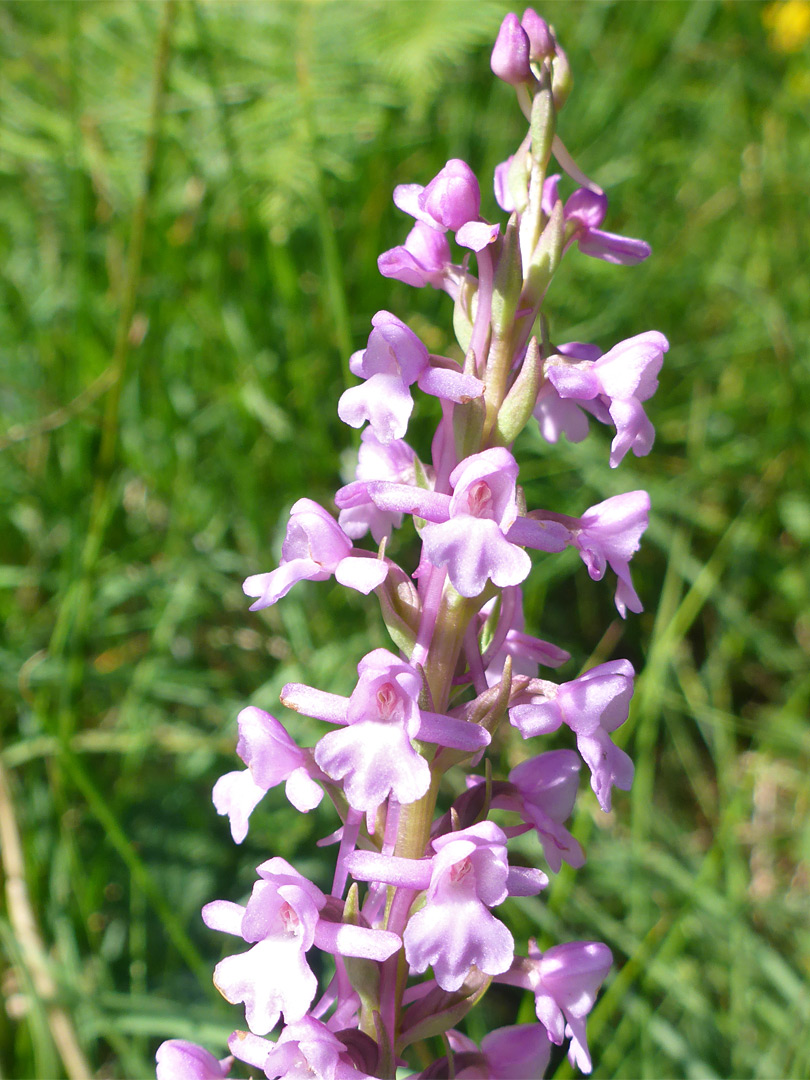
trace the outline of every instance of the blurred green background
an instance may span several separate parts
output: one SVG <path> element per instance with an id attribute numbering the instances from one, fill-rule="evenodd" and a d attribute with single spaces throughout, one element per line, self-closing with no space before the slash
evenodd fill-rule
<path id="1" fill-rule="evenodd" d="M 0 1077 L 150 1077 L 156 1044 L 170 1036 L 196 1039 L 218 1053 L 243 1016 L 212 990 L 209 973 L 228 945 L 201 925 L 198 909 L 211 898 L 241 899 L 266 856 L 283 855 L 324 883 L 331 855 L 313 847 L 336 824 L 326 810 L 297 816 L 277 790 L 264 799 L 239 850 L 209 801 L 214 779 L 235 767 L 235 713 L 250 702 L 276 712 L 279 687 L 295 678 L 343 693 L 364 651 L 389 642 L 372 605 L 332 584 L 302 585 L 271 610 L 250 615 L 240 581 L 275 566 L 290 504 L 304 494 L 330 504 L 346 450 L 358 442 L 335 416 L 351 350 L 364 346 L 374 312 L 383 306 L 406 318 L 435 352 L 451 348 L 451 306 L 445 295 L 381 279 L 375 258 L 410 228 L 390 200 L 396 182 L 427 182 L 450 156 L 466 158 L 482 178 L 485 214 L 496 215 L 489 177 L 525 130 L 510 89 L 489 75 L 489 48 L 509 5 L 498 2 L 123 3 L 4 3 L 0 9 L 0 357 L 0 836 L 4 893 L 0 908 Z M 620 622 L 609 583 L 592 583 L 575 556 L 539 557 L 526 593 L 529 628 L 571 650 L 570 679 L 586 660 L 628 656 L 643 670 L 623 742 L 637 763 L 636 786 L 603 816 L 584 782 L 574 827 L 589 853 L 584 870 L 559 875 L 543 898 L 510 902 L 515 933 L 548 943 L 585 937 L 607 941 L 617 962 L 590 1023 L 596 1077 L 807 1077 L 810 1073 L 809 575 L 810 499 L 808 188 L 810 169 L 810 3 L 571 2 L 542 5 L 570 56 L 576 86 L 559 123 L 565 143 L 612 200 L 606 228 L 650 241 L 655 256 L 638 268 L 616 268 L 572 253 L 547 300 L 553 338 L 611 344 L 646 329 L 661 329 L 672 343 L 650 412 L 659 434 L 651 456 L 608 469 L 606 431 L 577 446 L 548 447 L 528 431 L 517 445 L 530 504 L 577 514 L 606 495 L 646 486 L 655 511 L 633 573 L 646 613 Z M 468 1031 L 531 1017 L 530 1002 L 492 995 Z M 318 725 L 299 718 L 290 727 L 304 743 Z M 431 415 L 412 427 L 424 456 Z M 522 749 L 507 740 L 500 750 L 507 765 Z"/>

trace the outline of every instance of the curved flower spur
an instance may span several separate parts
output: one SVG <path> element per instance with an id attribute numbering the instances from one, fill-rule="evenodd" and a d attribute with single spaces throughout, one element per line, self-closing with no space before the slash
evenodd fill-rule
<path id="1" fill-rule="evenodd" d="M 653 396 L 668 342 L 649 329 L 619 344 L 552 343 L 544 304 L 562 258 L 586 255 L 620 266 L 636 265 L 651 254 L 647 243 L 604 231 L 608 198 L 579 168 L 558 134 L 558 117 L 572 89 L 568 61 L 551 27 L 531 9 L 504 19 L 492 55 L 492 71 L 513 88 L 529 126 L 521 145 L 494 173 L 495 197 L 509 220 L 492 223 L 482 217 L 480 184 L 467 163 L 453 158 L 431 180 L 397 186 L 393 203 L 415 221 L 404 243 L 379 256 L 379 272 L 414 287 L 442 289 L 453 303 L 452 323 L 463 362 L 432 354 L 405 321 L 385 310 L 374 315 L 367 345 L 350 359 L 357 382 L 340 396 L 338 416 L 362 433 L 355 477 L 334 495 L 339 517 L 306 497 L 292 507 L 279 567 L 251 575 L 243 585 L 255 611 L 276 603 L 299 581 L 335 581 L 378 600 L 392 643 L 357 658 L 357 682 L 348 697 L 298 682 L 284 686 L 281 703 L 329 728 L 311 747 L 297 744 L 294 726 L 251 706 L 240 713 L 238 752 L 246 768 L 225 774 L 214 788 L 214 803 L 240 844 L 260 799 L 283 783 L 292 807 L 306 814 L 326 797 L 334 809 L 335 831 L 320 843 L 338 845 L 329 895 L 278 856 L 263 862 L 247 902 L 214 900 L 202 912 L 207 926 L 237 938 L 247 946 L 217 964 L 214 982 L 229 1001 L 244 1007 L 246 1030 L 234 1031 L 224 1058 L 191 1042 L 170 1039 L 157 1051 L 158 1080 L 200 1080 L 246 1074 L 239 1061 L 270 1078 L 348 1080 L 397 1076 L 507 1078 L 542 1075 L 554 1046 L 568 1042 L 569 1059 L 584 1073 L 592 1068 L 585 1024 L 613 958 L 599 941 L 517 941 L 509 925 L 508 897 L 540 895 L 563 864 L 582 867 L 586 853 L 566 827 L 585 774 L 603 812 L 610 812 L 613 790 L 630 788 L 634 764 L 610 737 L 626 720 L 635 677 L 631 663 L 618 657 L 554 683 L 542 673 L 570 661 L 569 653 L 526 628 L 521 591 L 534 562 L 573 546 L 596 582 L 610 568 L 617 578 L 615 602 L 621 616 L 643 609 L 629 572 L 648 520 L 649 498 L 644 490 L 615 495 L 574 515 L 524 505 L 513 442 L 534 419 L 548 443 L 585 438 L 589 416 L 616 429 L 607 465 L 650 452 L 655 432 L 643 406 Z M 493 982 L 519 987 L 532 997 L 536 1021 L 491 1030 L 478 1045 L 459 1027 Z M 411 447 L 405 439 L 420 391 L 440 399 L 441 417 L 429 448 Z M 527 740 L 522 760 L 503 777 L 488 752 L 499 727 Z M 390 539 L 400 530 L 415 529 L 422 544 L 417 563 L 402 567 L 388 555 Z M 511 856 L 515 838 L 532 831 L 538 837 L 543 866 L 521 866 Z M 570 745 L 554 749 L 536 742 L 554 732 Z M 369 533 L 379 550 L 354 546 Z"/>

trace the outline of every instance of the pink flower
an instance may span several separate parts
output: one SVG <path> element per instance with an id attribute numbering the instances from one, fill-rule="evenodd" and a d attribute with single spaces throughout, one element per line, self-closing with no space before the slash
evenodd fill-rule
<path id="1" fill-rule="evenodd" d="M 510 719 L 525 738 L 553 732 L 564 722 L 576 734 L 578 750 L 591 771 L 593 789 L 603 810 L 610 812 L 612 787 L 616 786 L 623 790 L 630 790 L 634 773 L 632 761 L 626 753 L 612 743 L 608 735 L 627 720 L 630 699 L 633 693 L 634 667 L 626 660 L 616 660 L 594 667 L 575 680 L 558 686 L 547 682 L 544 694 L 530 697 L 529 702 L 516 704 L 510 711 Z"/>
<path id="2" fill-rule="evenodd" d="M 359 680 L 348 702 L 347 727 L 326 734 L 315 747 L 315 760 L 328 776 L 343 783 L 347 799 L 354 809 L 365 812 L 373 811 L 392 793 L 400 803 L 410 803 L 424 796 L 431 782 L 428 762 L 410 745 L 420 729 L 420 717 L 417 702 L 421 687 L 421 678 L 414 669 L 384 649 L 376 649 L 358 664 Z"/>
<path id="3" fill-rule="evenodd" d="M 365 428 L 362 433 L 355 476 L 359 481 L 384 480 L 399 483 L 415 483 L 415 453 L 409 445 L 400 439 L 384 444 L 376 437 L 372 428 Z M 354 540 L 361 538 L 370 530 L 373 538 L 378 544 L 396 528 L 401 527 L 403 514 L 379 510 L 369 498 L 368 502 L 340 511 L 338 522 L 345 533 Z"/>
<path id="4" fill-rule="evenodd" d="M 629 569 L 629 563 L 634 553 L 639 549 L 641 536 L 647 527 L 650 504 L 649 494 L 643 489 L 611 497 L 588 509 L 580 519 L 542 510 L 532 511 L 519 522 L 521 528 L 528 530 L 532 524 L 564 526 L 567 531 L 567 542 L 577 548 L 593 580 L 601 580 L 608 564 L 618 577 L 614 603 L 623 619 L 627 609 L 637 613 L 643 610 L 640 600 L 634 589 Z"/>
<path id="5" fill-rule="evenodd" d="M 239 737 L 236 752 L 247 766 L 247 770 L 230 772 L 221 777 L 213 787 L 213 801 L 218 813 L 229 817 L 233 839 L 240 844 L 247 834 L 249 816 L 264 794 L 271 788 L 286 781 L 286 793 L 289 800 L 299 811 L 305 813 L 319 805 L 324 792 L 310 774 L 319 772 L 313 765 L 311 756 L 295 744 L 279 721 L 256 707 L 247 707 L 238 716 Z"/>
<path id="6" fill-rule="evenodd" d="M 388 567 L 384 561 L 373 557 L 368 553 L 355 551 L 350 540 L 330 514 L 313 500 L 302 498 L 293 505 L 282 550 L 281 562 L 276 570 L 248 577 L 243 584 L 243 590 L 247 596 L 258 597 L 249 610 L 258 610 L 274 604 L 301 580 L 325 581 L 333 574 L 341 584 L 367 594 L 380 585 L 387 575 Z"/>
<path id="7" fill-rule="evenodd" d="M 566 249 L 575 243 L 584 254 L 615 264 L 637 264 L 651 255 L 651 247 L 643 241 L 603 231 L 598 228 L 607 214 L 607 197 L 602 193 L 582 187 L 574 191 L 564 204 L 563 212 L 566 225 Z M 546 178 L 543 190 L 543 212 L 549 215 L 558 198 L 557 187 L 560 177 L 558 173 Z"/>
<path id="8" fill-rule="evenodd" d="M 314 945 L 325 951 L 376 960 L 385 960 L 401 947 L 397 934 L 320 918 L 320 913 L 327 903 L 324 893 L 278 856 L 263 863 L 256 869 L 260 876 L 245 907 L 226 901 L 214 901 L 203 908 L 203 920 L 209 928 L 233 934 L 253 945 L 247 952 L 226 957 L 216 966 L 213 982 L 228 1002 L 245 1004 L 247 1024 L 255 1035 L 264 1035 L 274 1027 L 283 1013 L 286 1024 L 295 1023 L 305 1017 L 317 989 L 317 981 L 306 960 L 306 953 Z"/>
<path id="9" fill-rule="evenodd" d="M 508 974 L 498 980 L 533 991 L 537 1018 L 546 1026 L 550 1040 L 559 1046 L 565 1037 L 570 1038 L 569 1058 L 582 1072 L 590 1073 L 591 1061 L 586 1038 L 586 1017 L 593 1007 L 598 990 L 612 964 L 612 954 L 606 945 L 596 942 L 574 942 L 555 946 L 543 953 L 537 948 L 536 942 L 530 940 L 528 959 L 517 958 Z"/>
<path id="10" fill-rule="evenodd" d="M 416 221 L 404 244 L 393 248 L 381 254 L 378 259 L 378 271 L 385 277 L 395 279 L 416 287 L 430 286 L 446 291 L 455 301 L 459 291 L 459 281 L 463 276 L 462 268 L 452 263 L 450 245 L 444 233 L 420 221 Z"/>
<path id="11" fill-rule="evenodd" d="M 451 159 L 426 187 L 417 184 L 399 185 L 394 192 L 394 202 L 397 207 L 432 228 L 443 231 L 449 229 L 456 231 L 466 223 L 478 220 L 480 208 L 480 191 L 477 179 L 468 165 L 460 159 Z"/>
<path id="12" fill-rule="evenodd" d="M 507 1026 L 493 1030 L 482 1039 L 480 1052 L 471 1039 L 452 1030 L 447 1033 L 448 1040 L 455 1054 L 456 1080 L 526 1080 L 526 1078 L 543 1076 L 549 1061 L 551 1045 L 547 1032 L 541 1023 L 533 1023 Z M 471 1064 L 465 1064 L 468 1058 L 474 1059 Z M 481 1063 L 475 1062 L 476 1056 Z"/>
<path id="13" fill-rule="evenodd" d="M 655 433 L 641 403 L 652 397 L 658 386 L 657 376 L 663 363 L 663 356 L 669 347 L 667 339 L 657 331 L 649 331 L 619 343 L 603 355 L 593 346 L 575 342 L 560 347 L 560 357 L 554 358 L 547 366 L 547 376 L 560 400 L 557 411 L 568 408 L 579 412 L 574 403 L 581 403 L 602 422 L 613 422 L 617 432 L 611 447 L 610 466 L 616 467 L 630 448 L 636 456 L 646 455 L 652 447 Z M 587 433 L 587 420 L 580 412 L 581 421 L 573 421 L 576 442 Z M 542 391 L 534 414 L 540 419 L 538 412 L 543 395 Z M 547 395 L 551 392 L 547 385 L 543 388 Z"/>
<path id="14" fill-rule="evenodd" d="M 437 984 L 447 991 L 458 990 L 473 963 L 487 974 L 497 974 L 508 970 L 514 953 L 514 942 L 508 929 L 490 913 L 489 908 L 501 904 L 508 894 L 507 884 L 508 868 L 504 833 L 493 823 L 487 821 L 433 840 L 434 856 L 425 906 L 410 918 L 403 937 L 408 963 L 415 972 L 422 973 L 432 964 Z"/>
<path id="15" fill-rule="evenodd" d="M 373 328 L 366 349 L 354 354 L 349 362 L 352 373 L 365 380 L 361 385 L 350 388 L 343 393 L 338 404 L 338 416 L 348 425 L 359 429 L 368 420 L 378 441 L 387 444 L 405 435 L 413 406 L 410 388 L 416 382 L 425 393 L 459 402 L 466 401 L 483 394 L 483 384 L 473 376 L 466 375 L 450 360 L 447 367 L 434 364 L 423 343 L 403 322 L 387 311 L 380 311 L 372 319 Z"/>

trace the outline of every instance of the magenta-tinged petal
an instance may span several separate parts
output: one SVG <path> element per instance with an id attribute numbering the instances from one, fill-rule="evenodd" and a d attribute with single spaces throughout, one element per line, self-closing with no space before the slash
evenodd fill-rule
<path id="1" fill-rule="evenodd" d="M 377 961 L 384 961 L 398 951 L 402 943 L 398 935 L 392 932 L 333 922 L 322 919 L 317 925 L 315 935 L 315 944 L 317 948 L 338 955 L 356 957 Z"/>
<path id="2" fill-rule="evenodd" d="M 561 552 L 571 540 L 571 531 L 560 523 L 555 521 L 526 517 L 518 517 L 507 533 L 507 538 L 510 542 L 548 552 Z"/>
<path id="3" fill-rule="evenodd" d="M 312 559 L 295 559 L 281 565 L 274 571 L 250 576 L 243 582 L 243 590 L 246 595 L 259 598 L 249 607 L 251 611 L 260 610 L 275 603 L 281 598 L 300 580 L 325 580 L 331 575 Z"/>
<path id="4" fill-rule="evenodd" d="M 430 216 L 422 211 L 419 204 L 419 197 L 424 191 L 424 186 L 417 184 L 405 184 L 396 186 L 393 193 L 393 201 L 396 207 L 406 213 L 434 227 L 438 227 Z"/>
<path id="5" fill-rule="evenodd" d="M 532 79 L 530 64 L 530 43 L 528 35 L 515 14 L 511 12 L 504 17 L 495 42 L 491 57 L 491 67 L 494 74 L 505 82 L 516 86 Z"/>
<path id="6" fill-rule="evenodd" d="M 337 581 L 341 584 L 367 595 L 381 584 L 386 578 L 388 571 L 388 564 L 382 559 L 353 556 L 343 558 L 336 568 L 334 574 Z"/>
<path id="7" fill-rule="evenodd" d="M 293 741 L 280 722 L 271 715 L 251 705 L 240 712 L 238 718 L 239 737 L 237 744 L 237 753 L 247 766 L 256 782 L 266 791 L 285 780 L 291 771 L 299 767 L 305 759 L 304 753 Z"/>
<path id="8" fill-rule="evenodd" d="M 252 811 L 265 794 L 267 789 L 258 785 L 248 769 L 228 773 L 219 778 L 213 788 L 212 799 L 218 814 L 228 816 L 233 840 L 238 844 L 243 843 L 248 831 L 248 820 Z"/>
<path id="9" fill-rule="evenodd" d="M 418 206 L 439 226 L 456 231 L 467 222 L 478 218 L 480 209 L 480 191 L 477 179 L 468 165 L 460 159 L 451 159 L 418 196 Z"/>
<path id="10" fill-rule="evenodd" d="M 652 448 L 655 437 L 655 431 L 640 402 L 634 398 L 625 400 L 614 400 L 610 406 L 610 414 L 617 428 L 617 433 L 611 445 L 610 465 L 613 469 L 618 466 L 630 448 L 636 457 L 645 456 Z"/>
<path id="11" fill-rule="evenodd" d="M 460 372 L 438 367 L 428 367 L 419 377 L 418 384 L 422 391 L 431 395 L 455 402 L 463 403 L 481 396 L 484 391 L 484 384 L 477 378 Z"/>
<path id="12" fill-rule="evenodd" d="M 233 1032 L 228 1041 L 228 1045 L 231 1052 L 238 1060 L 263 1070 L 269 1054 L 275 1046 L 274 1042 L 244 1031 L 237 1030 Z"/>
<path id="13" fill-rule="evenodd" d="M 347 856 L 346 863 L 349 872 L 357 881 L 376 881 L 419 891 L 426 889 L 430 885 L 432 869 L 432 860 L 419 860 L 383 855 L 377 852 L 356 850 Z"/>
<path id="14" fill-rule="evenodd" d="M 548 734 L 558 729 L 563 721 L 562 713 L 555 699 L 533 703 L 517 705 L 509 710 L 510 721 L 520 732 L 523 737 L 527 738 L 542 734 Z"/>
<path id="15" fill-rule="evenodd" d="M 579 188 L 567 199 L 564 208 L 564 214 L 566 221 L 573 220 L 580 224 L 585 230 L 589 231 L 598 228 L 604 219 L 607 211 L 607 197 L 602 193 L 598 194 L 586 188 Z"/>
<path id="16" fill-rule="evenodd" d="M 538 807 L 555 822 L 562 823 L 572 814 L 579 781 L 580 759 L 572 750 L 557 750 L 546 752 L 521 763 L 509 772 L 509 781 L 517 786 L 524 800 Z"/>
<path id="17" fill-rule="evenodd" d="M 227 957 L 215 967 L 214 983 L 222 995 L 232 1004 L 245 1003 L 247 1024 L 255 1035 L 265 1035 L 276 1025 L 282 1012 L 287 1023 L 302 1019 L 309 1007 L 317 990 L 317 981 L 310 969 L 302 952 L 295 941 L 264 940 L 259 942 L 246 952 Z"/>
<path id="18" fill-rule="evenodd" d="M 552 444 L 557 442 L 561 434 L 565 434 L 569 441 L 577 443 L 583 441 L 588 435 L 588 421 L 586 415 L 575 402 L 562 399 L 551 383 L 545 383 L 540 392 L 532 414 L 538 421 L 541 434 L 546 441 Z"/>
<path id="19" fill-rule="evenodd" d="M 348 698 L 316 689 L 305 684 L 289 683 L 282 688 L 280 698 L 282 705 L 301 714 L 333 723 L 343 724 L 347 723 Z"/>
<path id="20" fill-rule="evenodd" d="M 309 775 L 305 768 L 300 767 L 288 775 L 285 787 L 285 793 L 290 803 L 301 813 L 306 813 L 319 805 L 323 797 L 323 789 Z"/>
<path id="21" fill-rule="evenodd" d="M 460 987 L 473 964 L 488 975 L 499 974 L 508 970 L 514 956 L 514 941 L 506 926 L 491 914 L 487 908 L 474 898 L 463 897 L 454 903 L 428 904 L 410 918 L 403 937 L 408 962 L 415 973 L 422 973 L 432 964 L 437 984 L 444 990 L 455 991 Z"/>
<path id="22" fill-rule="evenodd" d="M 508 1026 L 497 1029 L 485 1035 L 480 1046 L 490 1064 L 489 1080 L 522 1080 L 543 1076 L 549 1061 L 551 1045 L 546 1030 L 541 1023 Z"/>
<path id="23" fill-rule="evenodd" d="M 578 367 L 563 362 L 548 366 L 547 372 L 548 378 L 557 391 L 561 398 L 583 400 L 592 399 L 600 393 L 601 387 L 599 379 L 594 373 L 593 369 Z"/>
<path id="24" fill-rule="evenodd" d="M 330 732 L 320 740 L 315 749 L 315 761 L 333 780 L 343 780 L 346 797 L 353 808 L 362 812 L 374 811 L 392 792 L 401 804 L 411 803 L 425 795 L 430 783 L 430 771 L 427 761 L 412 749 L 406 733 L 396 726 L 368 721 L 355 724 L 341 730 Z"/>
<path id="25" fill-rule="evenodd" d="M 578 247 L 582 253 L 616 265 L 636 265 L 651 255 L 651 246 L 642 240 L 625 237 L 596 229 L 592 229 L 578 239 Z"/>
<path id="26" fill-rule="evenodd" d="M 546 874 L 538 870 L 522 867 L 510 867 L 507 879 L 507 888 L 510 896 L 530 896 L 537 895 L 548 886 L 549 880 Z"/>
<path id="27" fill-rule="evenodd" d="M 627 719 L 630 698 L 633 693 L 633 680 L 622 674 L 600 673 L 597 667 L 587 673 L 591 678 L 581 677 L 560 687 L 556 700 L 565 721 L 578 735 L 590 735 L 600 726 L 612 731 Z"/>
<path id="28" fill-rule="evenodd" d="M 554 54 L 556 44 L 553 33 L 547 22 L 531 8 L 526 8 L 520 22 L 529 37 L 530 45 L 530 54 L 532 59 L 540 61 Z"/>
<path id="29" fill-rule="evenodd" d="M 577 748 L 591 771 L 591 785 L 601 807 L 606 813 L 611 811 L 612 804 L 612 786 L 627 791 L 631 788 L 634 775 L 634 766 L 632 761 L 624 751 L 614 745 L 605 731 L 601 728 L 597 728 L 592 735 L 577 737 Z"/>
<path id="30" fill-rule="evenodd" d="M 634 613 L 643 612 L 643 605 L 634 588 L 627 567 L 622 574 L 614 567 L 617 573 L 617 586 L 614 597 L 615 604 L 621 617 L 625 619 L 627 608 Z"/>
<path id="31" fill-rule="evenodd" d="M 219 1061 L 208 1051 L 202 1047 L 184 1040 L 173 1039 L 163 1042 L 158 1049 L 156 1055 L 157 1068 L 156 1073 L 157 1080 L 220 1080 L 228 1075 L 232 1058 Z"/>
<path id="32" fill-rule="evenodd" d="M 388 511 L 412 514 L 429 521 L 440 522 L 448 520 L 450 508 L 450 497 L 445 494 L 408 485 L 391 483 L 384 481 L 356 481 L 338 490 L 335 495 L 336 505 L 340 508 L 349 507 L 361 504 L 370 498 L 378 508 Z"/>
<path id="33" fill-rule="evenodd" d="M 245 912 L 244 906 L 228 901 L 218 900 L 209 903 L 204 906 L 201 913 L 203 922 L 211 929 L 241 937 L 242 933 L 241 928 Z"/>
<path id="34" fill-rule="evenodd" d="M 500 224 L 491 225 L 485 222 L 471 221 L 459 228 L 455 235 L 456 241 L 459 245 L 478 252 L 496 241 L 500 232 Z"/>
<path id="35" fill-rule="evenodd" d="M 488 732 L 477 724 L 451 717 L 422 710 L 417 736 L 420 740 L 473 753 L 489 745 L 491 738 Z"/>
<path id="36" fill-rule="evenodd" d="M 423 529 L 422 536 L 425 554 L 430 562 L 437 567 L 447 566 L 451 582 L 461 595 L 470 598 L 479 595 L 490 578 L 500 587 L 520 584 L 529 574 L 532 562 L 526 552 L 506 539 L 497 524 L 491 520 L 460 516 L 443 523 L 428 525 Z"/>
<path id="37" fill-rule="evenodd" d="M 413 409 L 413 400 L 400 375 L 374 374 L 359 386 L 349 388 L 341 396 L 338 403 L 338 415 L 342 421 L 358 429 L 368 420 L 380 442 L 389 443 L 404 436 L 407 430 L 408 422 Z"/>
<path id="38" fill-rule="evenodd" d="M 641 402 L 652 396 L 658 385 L 657 378 L 663 363 L 663 356 L 670 346 L 664 335 L 656 331 L 648 331 L 620 342 L 597 360 L 593 369 L 597 374 L 604 394 L 611 398 L 638 398 Z"/>

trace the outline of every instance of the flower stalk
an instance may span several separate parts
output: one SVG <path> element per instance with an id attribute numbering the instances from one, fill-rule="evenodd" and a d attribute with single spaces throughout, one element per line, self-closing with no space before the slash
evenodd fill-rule
<path id="1" fill-rule="evenodd" d="M 284 686 L 281 704 L 332 726 L 313 747 L 300 747 L 281 721 L 253 707 L 240 713 L 238 753 L 246 767 L 218 780 L 213 799 L 239 844 L 263 795 L 281 782 L 295 809 L 308 813 L 327 794 L 338 821 L 333 889 L 328 895 L 278 856 L 261 864 L 248 902 L 213 901 L 202 912 L 207 926 L 235 936 L 249 947 L 220 961 L 214 981 L 228 1001 L 244 1005 L 247 1027 L 228 1041 L 232 1058 L 218 1059 L 197 1045 L 171 1039 L 158 1050 L 158 1080 L 204 1080 L 229 1075 L 235 1058 L 275 1080 L 313 1075 L 328 1080 L 396 1077 L 416 1040 L 434 1053 L 433 1063 L 409 1075 L 429 1078 L 541 1076 L 553 1046 L 568 1042 L 570 1060 L 584 1073 L 591 1069 L 585 1022 L 613 958 L 601 942 L 561 942 L 542 952 L 534 941 L 516 942 L 499 907 L 510 897 L 539 895 L 564 862 L 579 868 L 586 854 L 564 825 L 573 810 L 583 764 L 602 811 L 611 811 L 613 788 L 630 789 L 633 762 L 610 738 L 627 717 L 635 672 L 627 659 L 614 659 L 558 683 L 540 675 L 571 660 L 568 652 L 526 631 L 521 589 L 532 568 L 531 550 L 546 558 L 573 546 L 597 582 L 609 567 L 617 579 L 615 602 L 621 616 L 642 610 L 628 567 L 648 522 L 649 498 L 642 490 L 614 496 L 574 516 L 526 505 L 513 448 L 517 435 L 535 420 L 548 444 L 585 438 L 590 417 L 615 429 L 609 465 L 650 451 L 655 433 L 642 405 L 653 395 L 668 342 L 653 330 L 612 346 L 553 341 L 545 303 L 561 261 L 571 251 L 619 264 L 637 264 L 651 253 L 645 242 L 602 231 L 608 199 L 580 170 L 559 137 L 560 115 L 571 90 L 570 67 L 551 27 L 531 9 L 504 18 L 492 55 L 492 71 L 514 89 L 529 130 L 514 155 L 495 170 L 494 197 L 508 218 L 504 228 L 482 218 L 479 183 L 467 163 L 453 158 L 429 183 L 399 185 L 393 203 L 416 221 L 404 244 L 379 256 L 382 275 L 449 294 L 458 349 L 455 356 L 432 355 L 406 323 L 387 310 L 374 315 L 368 342 L 348 363 L 358 382 L 341 395 L 337 412 L 347 425 L 363 429 L 355 476 L 334 494 L 339 517 L 305 497 L 292 506 L 280 566 L 244 581 L 254 611 L 277 603 L 300 581 L 328 580 L 377 598 L 392 641 L 358 659 L 356 685 L 348 697 L 299 683 Z M 536 1022 L 491 1031 L 479 1046 L 457 1027 L 495 981 L 519 987 L 534 997 Z M 417 391 L 440 398 L 442 416 L 425 457 L 405 441 Z M 524 759 L 505 777 L 487 753 L 496 732 L 509 724 L 526 743 Z M 388 554 L 394 532 L 414 527 L 422 543 L 416 567 L 399 566 Z M 541 841 L 546 870 L 510 861 L 510 841 L 532 830 Z M 313 948 L 334 955 L 335 975 L 320 995 L 308 957 Z M 571 748 L 539 751 L 535 740 L 561 730 L 570 733 Z M 468 254 L 455 260 L 448 235 Z M 376 551 L 357 545 L 370 532 Z M 553 157 L 564 174 L 548 174 Z M 561 183 L 575 186 L 563 202 Z"/>

